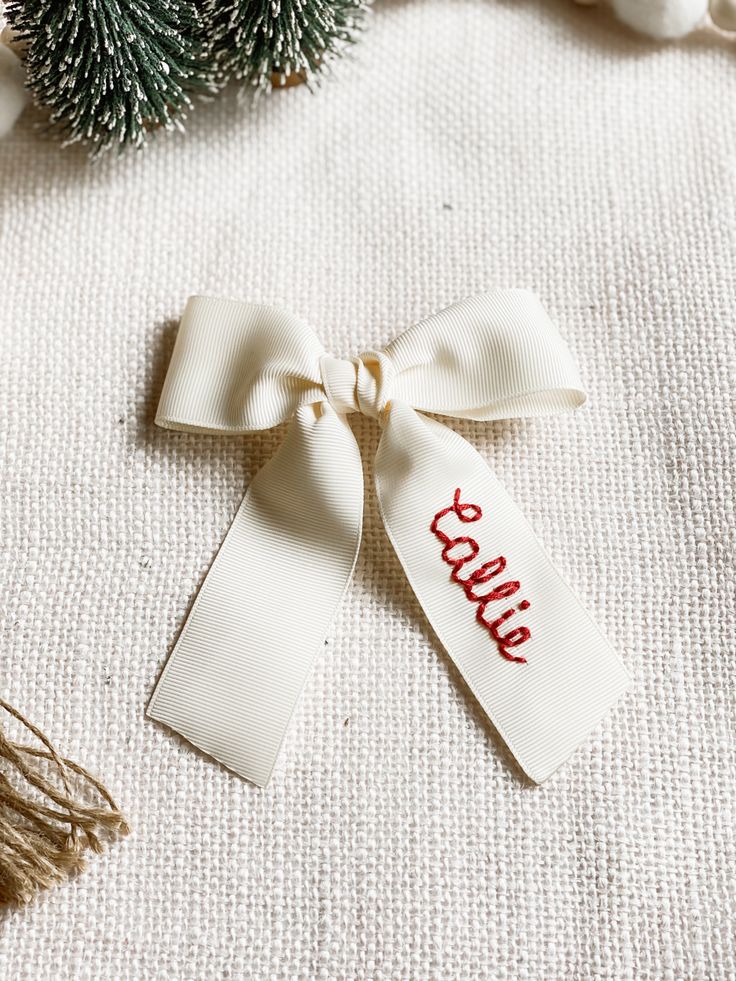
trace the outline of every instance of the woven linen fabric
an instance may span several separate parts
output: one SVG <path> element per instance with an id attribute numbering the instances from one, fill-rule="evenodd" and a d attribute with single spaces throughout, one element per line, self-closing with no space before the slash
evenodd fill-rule
<path id="1" fill-rule="evenodd" d="M 62 151 L 37 133 L 31 110 L 0 145 L 0 391 L 1 395 L 0 626 L 2 693 L 78 761 L 100 775 L 124 808 L 134 830 L 73 881 L 0 918 L 0 976 L 17 981 L 264 979 L 467 981 L 494 979 L 732 979 L 735 974 L 734 544 L 736 216 L 732 191 L 736 149 L 734 43 L 707 31 L 667 46 L 628 35 L 606 12 L 554 1 L 427 0 L 378 4 L 361 44 L 316 96 L 291 88 L 250 109 L 229 93 L 192 115 L 187 138 L 158 139 L 149 150 L 89 167 L 79 147 Z M 364 539 L 353 583 L 313 671 L 266 792 L 240 780 L 143 715 L 153 684 L 251 477 L 277 448 L 284 429 L 230 437 L 163 431 L 152 422 L 185 297 L 200 292 L 282 305 L 307 320 L 336 357 L 384 344 L 404 327 L 454 301 L 497 285 L 535 289 L 574 352 L 590 401 L 577 414 L 517 422 L 449 423 L 479 449 L 632 672 L 636 687 L 547 785 L 535 788 L 523 778 L 437 643 L 387 541 L 370 484 L 379 431 L 372 419 L 351 417 L 368 478 Z"/>

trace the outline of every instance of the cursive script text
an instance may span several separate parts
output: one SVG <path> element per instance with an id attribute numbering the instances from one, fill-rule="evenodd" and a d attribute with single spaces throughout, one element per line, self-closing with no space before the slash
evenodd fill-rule
<path id="1" fill-rule="evenodd" d="M 462 523 L 472 523 L 483 517 L 480 505 L 460 502 L 461 489 L 457 488 L 454 494 L 453 503 L 436 513 L 430 527 L 432 532 L 443 543 L 442 558 L 452 568 L 451 579 L 462 586 L 469 601 L 477 604 L 476 620 L 489 631 L 503 657 L 518 663 L 527 663 L 524 657 L 510 653 L 531 638 L 529 627 L 518 626 L 501 635 L 501 628 L 519 611 L 526 611 L 531 605 L 525 598 L 517 605 L 494 617 L 489 611 L 490 605 L 517 593 L 521 584 L 516 580 L 507 581 L 495 586 L 483 593 L 480 588 L 505 572 L 506 559 L 503 555 L 485 562 L 467 575 L 460 575 L 462 568 L 478 557 L 480 548 L 476 540 L 468 536 L 451 537 L 439 525 L 446 515 L 454 514 Z"/>

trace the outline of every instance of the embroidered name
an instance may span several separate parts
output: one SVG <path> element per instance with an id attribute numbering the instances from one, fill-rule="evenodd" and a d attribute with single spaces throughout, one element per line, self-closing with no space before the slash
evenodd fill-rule
<path id="1" fill-rule="evenodd" d="M 453 503 L 436 514 L 430 526 L 432 532 L 443 544 L 442 559 L 452 567 L 451 580 L 462 586 L 469 601 L 477 603 L 476 620 L 489 631 L 503 657 L 518 663 L 527 663 L 526 658 L 512 654 L 510 650 L 526 642 L 532 636 L 528 627 L 518 626 L 501 636 L 500 629 L 518 611 L 526 611 L 530 606 L 529 600 L 522 600 L 516 607 L 512 607 L 493 619 L 489 619 L 488 609 L 490 605 L 515 594 L 520 589 L 520 582 L 515 580 L 504 582 L 484 593 L 479 593 L 476 588 L 501 575 L 506 567 L 506 558 L 501 556 L 484 563 L 467 576 L 461 576 L 460 572 L 463 567 L 477 558 L 480 548 L 475 539 L 465 536 L 451 537 L 439 528 L 439 523 L 446 515 L 453 513 L 461 522 L 472 523 L 482 518 L 482 510 L 479 505 L 460 502 L 461 489 L 457 488 L 454 494 Z M 463 555 L 456 552 L 462 545 L 465 549 Z"/>

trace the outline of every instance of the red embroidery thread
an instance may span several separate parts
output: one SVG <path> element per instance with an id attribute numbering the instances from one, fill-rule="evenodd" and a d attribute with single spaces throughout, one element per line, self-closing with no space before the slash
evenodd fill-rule
<path id="1" fill-rule="evenodd" d="M 447 514 L 454 513 L 461 522 L 471 523 L 481 519 L 483 511 L 479 505 L 460 502 L 461 488 L 456 488 L 453 503 L 436 514 L 430 526 L 432 533 L 443 543 L 442 560 L 452 567 L 451 579 L 463 587 L 468 600 L 477 603 L 476 620 L 487 629 L 497 644 L 500 653 L 508 660 L 519 663 L 527 663 L 526 658 L 511 654 L 509 650 L 527 641 L 532 636 L 529 628 L 523 626 L 514 628 L 502 637 L 499 628 L 518 611 L 528 610 L 531 602 L 524 600 L 516 607 L 511 607 L 499 616 L 491 620 L 486 617 L 486 611 L 491 603 L 514 595 L 520 588 L 520 582 L 515 580 L 507 581 L 485 593 L 479 594 L 474 587 L 489 582 L 504 571 L 506 564 L 505 556 L 501 556 L 484 563 L 466 578 L 462 578 L 459 574 L 463 566 L 472 561 L 478 556 L 480 548 L 476 540 L 468 536 L 452 538 L 440 529 L 439 523 Z M 461 545 L 469 547 L 466 555 L 452 555 L 453 550 Z"/>

